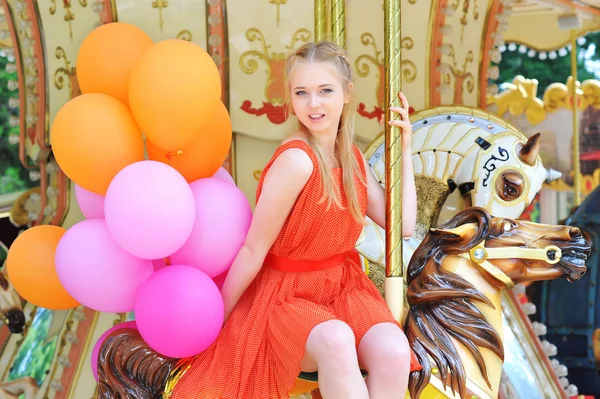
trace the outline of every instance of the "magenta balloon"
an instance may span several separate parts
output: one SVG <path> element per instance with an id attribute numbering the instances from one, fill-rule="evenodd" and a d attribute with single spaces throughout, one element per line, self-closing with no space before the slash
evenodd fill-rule
<path id="1" fill-rule="evenodd" d="M 220 290 L 221 290 L 223 286 L 229 271 L 227 271 L 213 278 L 213 280 L 218 288 Z"/>
<path id="2" fill-rule="evenodd" d="M 133 329 L 137 329 L 136 322 L 134 321 L 130 321 L 121 323 L 111 328 L 101 335 L 101 336 L 97 341 L 92 351 L 91 356 L 91 366 L 93 375 L 96 381 L 98 381 L 98 362 L 99 352 L 103 343 L 110 334 L 116 330 L 128 328 Z"/>
<path id="3" fill-rule="evenodd" d="M 184 264 L 197 267 L 211 277 L 215 277 L 228 270 L 237 254 L 244 243 L 252 217 L 250 204 L 240 189 L 233 185 L 216 178 L 206 178 L 195 181 L 190 184 L 195 200 L 195 221 L 193 229 L 186 243 L 176 252 L 169 257 L 174 264 Z"/>
<path id="4" fill-rule="evenodd" d="M 200 353 L 213 343 L 221 330 L 224 316 L 224 308 L 221 294 L 213 281 L 204 273 L 193 267 L 181 265 L 172 265 L 156 272 L 143 284 L 138 293 L 135 304 L 135 312 L 137 325 L 143 339 L 152 349 L 165 356 L 180 358 L 192 356 Z"/>
<path id="5" fill-rule="evenodd" d="M 77 202 L 83 214 L 87 219 L 98 218 L 104 218 L 104 196 L 91 192 L 76 184 L 75 185 L 75 194 Z"/>
<path id="6" fill-rule="evenodd" d="M 222 167 L 217 170 L 217 172 L 211 177 L 216 178 L 235 185 L 235 182 L 233 178 L 227 171 L 227 170 Z"/>
<path id="7" fill-rule="evenodd" d="M 180 248 L 186 242 L 193 228 L 195 213 L 194 197 L 190 188 L 184 177 L 173 168 L 160 162 L 146 160 L 134 163 L 126 167 L 117 174 L 110 184 L 106 194 L 105 205 L 105 216 L 108 228 L 111 234 L 122 248 L 137 257 L 151 260 L 167 257 Z"/>
<path id="8" fill-rule="evenodd" d="M 57 247 L 55 255 L 55 264 L 58 277 L 61 283 L 70 295 L 80 303 L 94 310 L 105 312 L 128 312 L 133 310 L 135 297 L 140 286 L 154 271 L 151 261 L 137 258 L 123 250 L 110 235 L 103 219 L 88 219 L 74 225 L 63 235 Z"/>

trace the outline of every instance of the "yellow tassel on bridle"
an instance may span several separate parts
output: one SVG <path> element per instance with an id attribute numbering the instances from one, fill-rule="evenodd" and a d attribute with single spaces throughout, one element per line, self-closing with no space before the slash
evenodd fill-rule
<path id="1" fill-rule="evenodd" d="M 172 371 L 167 379 L 164 392 L 163 391 L 162 399 L 169 399 L 171 396 L 176 385 L 186 372 L 191 366 L 195 358 L 186 358 L 180 360 L 176 365 Z"/>

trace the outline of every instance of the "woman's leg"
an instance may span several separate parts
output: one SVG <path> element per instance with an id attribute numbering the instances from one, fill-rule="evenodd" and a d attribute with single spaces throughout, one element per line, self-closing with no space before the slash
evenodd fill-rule
<path id="1" fill-rule="evenodd" d="M 359 368 L 354 335 L 350 327 L 340 320 L 330 320 L 319 324 L 312 329 L 307 340 L 305 357 L 301 360 L 301 369 L 306 372 L 318 372 L 319 389 L 324 399 L 368 399 L 369 395 L 363 378 Z"/>
<path id="2" fill-rule="evenodd" d="M 361 340 L 358 350 L 359 364 L 368 371 L 367 384 L 370 398 L 384 399 L 391 398 L 403 398 L 407 389 L 410 366 L 410 348 L 406 337 L 398 325 L 391 323 L 379 323 L 370 328 Z"/>

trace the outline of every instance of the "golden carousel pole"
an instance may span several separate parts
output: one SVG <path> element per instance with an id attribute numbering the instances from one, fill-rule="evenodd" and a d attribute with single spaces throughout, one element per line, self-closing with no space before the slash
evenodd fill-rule
<path id="1" fill-rule="evenodd" d="M 571 65 L 572 85 L 571 89 L 572 101 L 572 108 L 573 150 L 574 180 L 574 205 L 578 207 L 581 203 L 581 194 L 582 190 L 581 185 L 582 182 L 580 156 L 580 139 L 578 121 L 578 116 L 577 89 L 576 85 L 578 77 L 577 68 L 577 34 L 575 30 L 571 30 Z"/>
<path id="2" fill-rule="evenodd" d="M 327 0 L 315 0 L 314 5 L 314 32 L 315 42 L 319 42 L 326 39 L 328 29 L 326 28 L 328 18 L 327 15 L 328 13 Z"/>
<path id="3" fill-rule="evenodd" d="M 402 250 L 403 245 L 402 234 L 402 186 L 401 175 L 402 171 L 401 160 L 401 134 L 400 129 L 385 123 L 385 141 L 386 145 L 385 158 L 386 186 L 386 269 L 385 292 L 386 302 L 395 319 L 400 322 L 402 320 L 404 293 Z M 401 89 L 401 21 L 400 17 L 401 7 L 401 0 L 384 0 L 384 64 L 386 68 L 385 73 L 385 96 L 387 104 L 385 108 L 385 121 L 389 121 L 391 116 L 389 106 L 400 106 L 398 96 Z"/>
<path id="4" fill-rule="evenodd" d="M 343 48 L 346 48 L 346 42 L 345 19 L 345 0 L 331 0 L 331 20 L 332 42 Z"/>

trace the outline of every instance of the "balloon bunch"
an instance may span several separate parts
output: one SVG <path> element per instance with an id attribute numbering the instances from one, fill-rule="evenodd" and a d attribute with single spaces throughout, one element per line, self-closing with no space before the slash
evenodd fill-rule
<path id="1" fill-rule="evenodd" d="M 80 304 L 101 312 L 135 312 L 135 326 L 149 346 L 165 356 L 184 357 L 198 354 L 214 341 L 223 324 L 223 302 L 218 288 L 243 243 L 251 221 L 250 204 L 222 166 L 229 150 L 232 134 L 230 116 L 221 101 L 221 78 L 212 58 L 200 46 L 181 40 L 168 40 L 155 43 L 139 28 L 125 23 L 111 23 L 97 28 L 83 41 L 77 60 L 77 73 L 82 94 L 66 103 L 55 116 L 51 130 L 52 149 L 59 166 L 74 183 L 77 201 L 86 219 L 66 230 L 58 226 L 36 226 L 22 233 L 10 248 L 7 261 L 8 275 L 19 295 L 36 305 L 51 309 L 69 309 Z"/>

